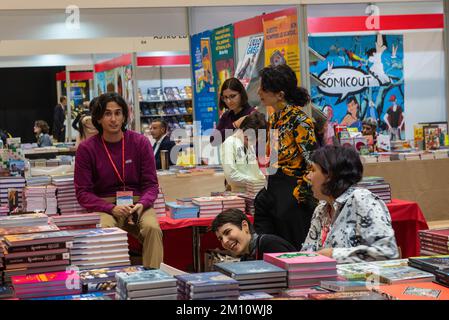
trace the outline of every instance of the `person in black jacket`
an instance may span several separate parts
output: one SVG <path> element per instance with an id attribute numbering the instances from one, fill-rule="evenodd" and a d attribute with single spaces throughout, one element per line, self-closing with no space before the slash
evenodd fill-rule
<path id="1" fill-rule="evenodd" d="M 167 133 L 168 129 L 168 126 L 165 120 L 157 119 L 152 121 L 150 128 L 150 133 L 155 140 L 153 146 L 153 150 L 156 162 L 156 166 L 157 170 L 162 169 L 161 155 L 161 151 L 163 150 L 167 151 L 167 155 L 169 158 L 169 165 L 176 164 L 177 157 L 175 155 L 171 156 L 171 150 L 176 144 L 175 142 L 170 140 L 170 138 Z"/>
<path id="2" fill-rule="evenodd" d="M 60 103 L 59 104 L 55 106 L 54 112 L 53 131 L 53 135 L 55 139 L 59 142 L 64 142 L 65 140 L 65 125 L 64 123 L 66 118 L 65 117 L 65 109 L 67 101 L 66 97 L 61 95 L 60 99 Z"/>
<path id="3" fill-rule="evenodd" d="M 250 260 L 263 260 L 263 253 L 271 253 L 292 252 L 296 251 L 295 247 L 285 240 L 273 234 L 257 234 L 247 216 L 240 209 L 227 209 L 216 216 L 211 225 L 211 231 L 215 233 L 223 248 L 232 252 L 236 257 L 240 257 L 241 261 Z"/>

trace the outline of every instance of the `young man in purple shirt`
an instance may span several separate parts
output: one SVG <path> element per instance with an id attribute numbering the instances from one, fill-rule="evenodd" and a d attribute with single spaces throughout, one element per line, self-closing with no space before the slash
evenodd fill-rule
<path id="1" fill-rule="evenodd" d="M 128 106 L 122 97 L 115 93 L 107 93 L 100 96 L 92 112 L 92 122 L 100 133 L 79 144 L 76 154 L 74 183 L 78 202 L 85 208 L 91 212 L 100 212 L 102 227 L 119 227 L 136 236 L 143 244 L 143 263 L 144 267 L 158 268 L 163 260 L 163 252 L 162 233 L 155 212 L 152 208 L 154 202 L 157 197 L 159 189 L 153 152 L 150 141 L 142 135 L 126 129 L 128 117 Z M 119 192 L 127 191 L 128 201 Z M 126 204 L 116 203 L 117 197 Z"/>

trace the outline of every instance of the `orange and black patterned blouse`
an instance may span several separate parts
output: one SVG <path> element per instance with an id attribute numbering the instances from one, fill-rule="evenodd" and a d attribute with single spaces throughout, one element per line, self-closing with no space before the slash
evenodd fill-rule
<path id="1" fill-rule="evenodd" d="M 271 152 L 277 152 L 278 159 L 273 166 L 281 169 L 283 173 L 289 176 L 295 176 L 298 180 L 298 184 L 293 193 L 296 199 L 301 202 L 312 197 L 312 192 L 306 177 L 311 168 L 310 156 L 316 147 L 316 140 L 314 132 L 314 125 L 311 119 L 298 106 L 288 105 L 282 110 L 274 113 L 269 118 L 270 129 L 278 130 L 276 135 L 270 134 L 271 144 Z"/>

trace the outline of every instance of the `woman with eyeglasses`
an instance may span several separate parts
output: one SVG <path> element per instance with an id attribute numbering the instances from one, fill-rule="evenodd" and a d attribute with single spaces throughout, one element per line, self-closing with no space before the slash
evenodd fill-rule
<path id="1" fill-rule="evenodd" d="M 220 118 L 217 126 L 210 140 L 212 144 L 216 146 L 224 142 L 226 135 L 226 130 L 228 130 L 227 136 L 231 136 L 240 126 L 245 117 L 255 111 L 257 110 L 248 104 L 248 97 L 245 89 L 241 82 L 236 78 L 228 78 L 223 84 L 221 88 L 219 104 L 220 110 L 227 109 Z M 217 139 L 221 136 L 221 140 Z"/>
<path id="2" fill-rule="evenodd" d="M 309 103 L 310 97 L 306 89 L 298 87 L 295 73 L 288 65 L 267 66 L 260 72 L 261 84 L 258 93 L 263 104 L 274 108 L 274 113 L 269 117 L 270 131 L 270 157 L 272 161 L 269 172 L 267 189 L 259 193 L 255 200 L 255 228 L 258 233 L 276 234 L 289 242 L 299 250 L 307 235 L 316 203 L 306 177 L 312 167 L 309 160 L 311 152 L 316 149 L 316 140 L 313 121 L 301 108 Z"/>

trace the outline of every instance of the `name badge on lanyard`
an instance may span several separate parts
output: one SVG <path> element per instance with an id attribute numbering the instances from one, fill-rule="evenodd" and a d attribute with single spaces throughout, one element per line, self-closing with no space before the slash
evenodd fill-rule
<path id="1" fill-rule="evenodd" d="M 125 174 L 125 137 L 123 134 L 122 143 L 122 174 L 121 176 L 117 168 L 107 147 L 103 137 L 102 138 L 103 145 L 106 153 L 108 157 L 116 175 L 119 180 L 123 185 L 123 192 L 117 192 L 117 205 L 119 201 L 129 203 L 129 196 L 131 200 L 131 205 L 133 198 L 132 191 L 126 191 Z M 124 204 L 126 203 L 121 203 Z"/>

